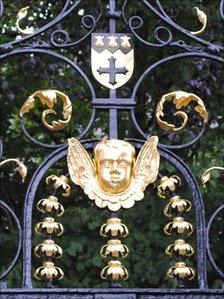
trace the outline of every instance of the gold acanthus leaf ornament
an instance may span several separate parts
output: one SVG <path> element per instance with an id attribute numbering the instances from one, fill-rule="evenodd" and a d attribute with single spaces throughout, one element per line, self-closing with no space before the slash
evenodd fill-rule
<path id="1" fill-rule="evenodd" d="M 188 115 L 183 111 L 178 111 L 174 113 L 174 116 L 179 116 L 182 120 L 182 124 L 178 127 L 177 127 L 173 124 L 171 124 L 162 119 L 165 115 L 164 111 L 164 103 L 172 101 L 175 106 L 176 109 L 181 109 L 182 107 L 186 107 L 192 102 L 196 102 L 197 104 L 194 109 L 200 116 L 203 120 L 204 124 L 208 122 L 208 113 L 206 109 L 203 101 L 196 95 L 192 93 L 188 93 L 183 91 L 174 91 L 167 94 L 163 95 L 157 106 L 156 111 L 156 119 L 158 123 L 158 124 L 163 130 L 173 132 L 178 132 L 182 130 L 186 125 L 188 121 Z"/>
<path id="2" fill-rule="evenodd" d="M 29 113 L 31 109 L 35 108 L 35 99 L 39 99 L 41 103 L 49 108 L 49 109 L 44 110 L 42 114 L 42 122 L 44 126 L 48 129 L 52 131 L 58 131 L 64 129 L 68 124 L 71 118 L 72 114 L 72 104 L 68 96 L 65 94 L 57 90 L 38 90 L 28 97 L 28 98 L 24 103 L 20 110 L 20 117 L 21 117 L 25 114 Z M 63 112 L 62 110 L 63 119 L 64 120 L 60 119 L 56 121 L 55 120 L 50 124 L 47 122 L 46 117 L 50 114 L 51 114 L 57 115 L 57 112 L 53 109 L 52 109 L 57 102 L 57 98 L 58 98 L 62 101 L 63 105 Z"/>
<path id="3" fill-rule="evenodd" d="M 74 138 L 68 139 L 68 151 L 67 160 L 69 173 L 72 181 L 81 187 L 91 200 L 94 200 L 96 205 L 101 208 L 108 207 L 109 210 L 116 211 L 122 208 L 130 208 L 134 205 L 135 201 L 140 201 L 144 196 L 144 191 L 148 184 L 153 183 L 157 178 L 160 160 L 160 156 L 157 148 L 158 136 L 153 136 L 145 142 L 136 159 L 135 158 L 135 148 L 128 142 L 121 140 L 105 140 L 98 143 L 94 149 L 94 159 L 92 160 L 87 152 L 80 142 Z"/>
<path id="4" fill-rule="evenodd" d="M 202 175 L 201 180 L 204 188 L 206 184 L 210 179 L 211 175 L 211 173 L 215 171 L 219 171 L 224 173 L 224 169 L 223 167 L 215 166 L 213 167 L 212 167 L 206 170 Z"/>
<path id="5" fill-rule="evenodd" d="M 201 10 L 197 7 L 195 7 L 198 19 L 200 22 L 201 24 L 202 22 L 202 28 L 200 30 L 196 31 L 191 31 L 191 34 L 195 35 L 199 35 L 199 34 L 203 33 L 206 28 L 207 24 L 207 15 Z"/>
<path id="6" fill-rule="evenodd" d="M 20 21 L 24 19 L 27 15 L 28 10 L 29 8 L 29 6 L 28 6 L 21 8 L 18 12 L 16 18 L 16 28 L 18 32 L 22 35 L 26 35 L 33 34 L 34 32 L 34 31 L 33 27 L 27 27 L 24 29 L 23 30 L 20 26 Z"/>

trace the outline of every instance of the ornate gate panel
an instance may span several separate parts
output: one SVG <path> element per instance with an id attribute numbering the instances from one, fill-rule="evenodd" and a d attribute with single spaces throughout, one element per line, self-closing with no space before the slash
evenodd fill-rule
<path id="1" fill-rule="evenodd" d="M 45 150 L 48 154 L 35 170 L 29 181 L 24 201 L 22 222 L 7 197 L 5 190 L 1 190 L 0 206 L 3 220 L 9 219 L 18 232 L 15 254 L 8 265 L 2 265 L 0 292 L 2 298 L 134 298 L 224 298 L 223 288 L 209 288 L 207 279 L 208 267 L 212 266 L 215 272 L 223 279 L 224 273 L 214 257 L 211 244 L 213 227 L 217 220 L 223 219 L 223 205 L 213 212 L 206 224 L 205 210 L 199 186 L 195 176 L 184 161 L 196 155 L 197 146 L 209 123 L 210 112 L 199 95 L 190 90 L 186 83 L 174 82 L 166 93 L 157 71 L 172 77 L 172 72 L 179 71 L 172 66 L 177 60 L 182 67 L 183 61 L 196 58 L 200 61 L 211 61 L 223 67 L 223 45 L 220 41 L 213 43 L 198 36 L 206 30 L 209 18 L 202 9 L 195 8 L 201 28 L 192 32 L 180 26 L 170 16 L 168 8 L 160 0 L 152 1 L 111 0 L 107 1 L 43 1 L 38 4 L 49 13 L 50 21 L 37 28 L 24 27 L 31 9 L 43 15 L 31 1 L 30 7 L 20 7 L 15 22 L 17 33 L 14 40 L 6 40 L 0 46 L 0 60 L 4 63 L 16 57 L 46 57 L 67 64 L 78 82 L 77 95 L 84 101 L 80 106 L 64 92 L 65 87 L 61 85 L 61 91 L 55 88 L 56 82 L 42 82 L 43 88 L 28 94 L 18 110 L 22 131 L 29 143 Z M 107 261 L 98 276 L 107 282 L 100 288 L 85 288 L 61 287 L 58 281 L 62 279 L 73 280 L 59 265 L 63 250 L 57 243 L 66 228 L 62 215 L 70 205 L 61 199 L 71 197 L 76 205 L 82 205 L 78 198 L 88 203 L 90 209 L 107 218 L 105 223 L 98 224 L 99 233 L 107 242 L 100 248 L 100 256 Z M 163 238 L 169 240 L 164 249 L 171 262 L 167 262 L 167 269 L 163 276 L 171 279 L 169 286 L 153 287 L 141 288 L 123 283 L 133 275 L 135 265 L 124 266 L 127 256 L 135 253 L 127 237 L 130 229 L 128 223 L 129 215 L 145 201 L 148 196 L 152 202 L 156 197 L 165 199 L 163 206 L 161 199 L 156 199 L 162 210 L 155 209 L 157 215 L 164 216 L 164 227 L 159 229 Z M 7 286 L 7 276 L 20 266 L 20 253 L 22 257 L 22 284 L 15 288 Z M 153 205 L 145 215 L 138 214 L 135 232 L 132 226 L 130 233 L 142 234 L 137 227 L 146 224 L 154 233 L 149 213 L 153 213 Z M 16 158 L 1 161 L 1 167 L 9 163 L 17 164 L 20 175 L 25 179 L 27 172 L 26 166 Z M 90 107 L 90 119 L 83 124 L 77 121 L 80 110 L 87 103 Z M 158 94 L 154 97 L 143 90 L 147 84 L 158 84 Z M 206 184 L 212 171 L 223 171 L 223 167 L 213 167 L 203 173 L 202 182 Z M 0 133 L 4 136 L 0 141 L 0 156 L 9 157 L 2 145 L 9 143 L 5 133 Z M 68 251 L 75 257 L 75 250 L 84 256 L 82 247 L 74 245 L 72 249 L 64 247 L 64 257 Z M 32 125 L 49 134 L 45 142 L 42 133 L 35 135 Z M 224 23 L 224 0 L 219 3 L 220 20 Z M 7 1 L 0 1 L 0 15 L 4 18 L 4 8 L 7 12 Z M 63 29 L 67 21 L 68 27 L 76 21 L 70 32 Z M 151 234 L 152 255 L 157 253 L 153 243 L 153 234 Z M 148 272 L 158 274 L 152 265 L 146 268 Z M 38 109 L 46 108 L 41 114 L 42 126 L 39 120 Z M 152 53 L 160 57 L 155 61 L 150 61 Z M 61 76 L 66 76 L 66 69 L 60 69 Z M 166 73 L 164 66 L 174 68 Z M 51 9 L 57 11 L 56 16 L 51 15 Z M 81 275 L 82 261 L 77 275 Z M 33 112 L 33 121 L 27 120 Z M 136 262 L 143 257 L 138 255 L 138 259 L 132 258 Z M 157 257 L 159 265 L 162 254 Z M 56 5 L 62 6 L 59 13 Z M 3 28 L 3 37 L 8 36 Z M 144 252 L 144 261 L 149 256 Z M 144 274 L 140 286 L 144 285 Z M 31 77 L 36 73 L 29 70 Z M 143 51 L 148 54 L 141 57 Z M 88 52 L 88 57 L 81 57 Z M 149 24 L 155 27 L 149 29 Z M 45 198 L 39 197 L 45 193 Z M 99 263 L 96 257 L 95 264 Z"/>

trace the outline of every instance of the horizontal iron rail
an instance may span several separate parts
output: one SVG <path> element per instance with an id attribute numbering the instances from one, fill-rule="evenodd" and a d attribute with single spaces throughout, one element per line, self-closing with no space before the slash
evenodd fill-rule
<path id="1" fill-rule="evenodd" d="M 136 101 L 131 98 L 116 98 L 116 97 L 111 99 L 109 98 L 93 98 L 92 102 L 92 106 L 93 108 L 104 109 L 109 109 L 113 108 L 122 109 L 133 109 L 136 105 Z"/>
<path id="2" fill-rule="evenodd" d="M 80 289 L 54 288 L 49 289 L 4 289 L 0 290 L 0 298 L 15 299 L 51 299 L 55 298 L 66 299 L 76 299 L 80 298 L 85 299 L 127 299 L 180 299 L 219 299 L 224 298 L 224 289 L 201 290 L 199 289 L 140 289 L 129 288 L 125 289 L 124 288 L 104 289 L 98 289 L 90 288 Z"/>

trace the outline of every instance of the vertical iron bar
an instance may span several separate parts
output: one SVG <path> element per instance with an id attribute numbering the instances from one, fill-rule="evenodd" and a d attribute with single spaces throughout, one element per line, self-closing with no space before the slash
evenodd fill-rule
<path id="1" fill-rule="evenodd" d="M 117 122 L 118 124 L 117 115 L 117 109 L 109 109 L 109 138 L 112 139 L 117 139 L 118 137 Z M 112 17 L 115 12 L 116 6 L 116 0 L 110 0 L 109 3 L 109 11 L 110 15 L 109 22 L 109 32 L 111 33 L 115 33 L 116 31 L 116 19 Z M 110 89 L 110 95 L 109 93 L 110 99 L 111 100 L 116 101 L 116 90 L 114 90 Z M 121 284 L 111 279 L 110 284 L 110 286 L 114 288 L 119 287 L 121 287 Z M 113 217 L 114 213 L 111 213 L 111 217 Z"/>
<path id="2" fill-rule="evenodd" d="M 109 109 L 109 138 L 112 139 L 116 139 L 118 138 L 117 121 L 117 109 Z M 116 31 L 116 19 L 112 17 L 115 12 L 116 6 L 116 0 L 110 0 L 109 3 L 109 12 L 110 16 L 109 21 L 109 32 L 111 33 L 115 33 Z M 116 90 L 114 90 L 110 89 L 110 93 L 109 95 L 111 100 L 115 100 L 116 98 Z"/>
<path id="3" fill-rule="evenodd" d="M 109 109 L 109 138 L 112 139 L 117 139 L 118 137 L 117 114 L 117 109 Z M 110 99 L 114 99 L 114 94 L 111 92 L 115 92 L 114 90 L 110 90 Z"/>
<path id="4" fill-rule="evenodd" d="M 109 32 L 111 33 L 115 33 L 116 31 L 116 20 L 117 19 L 113 18 L 113 14 L 115 13 L 116 5 L 116 0 L 110 0 L 109 3 L 109 11 L 110 15 L 109 22 Z"/>

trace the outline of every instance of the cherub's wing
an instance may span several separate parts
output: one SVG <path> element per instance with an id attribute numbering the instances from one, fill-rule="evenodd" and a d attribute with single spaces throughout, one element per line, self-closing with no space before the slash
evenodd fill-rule
<path id="1" fill-rule="evenodd" d="M 143 146 L 139 153 L 134 166 L 133 173 L 134 178 L 140 183 L 142 188 L 143 192 L 144 190 L 148 184 L 152 183 L 156 180 L 158 173 L 159 166 L 160 160 L 160 156 L 157 147 L 158 141 L 158 137 L 156 136 L 151 136 L 146 142 Z"/>
<path id="2" fill-rule="evenodd" d="M 75 184 L 81 186 L 84 190 L 84 192 L 88 194 L 91 193 L 95 179 L 95 168 L 93 163 L 89 155 L 85 149 L 82 145 L 78 140 L 74 138 L 70 138 L 69 140 L 68 138 L 68 149 L 67 160 L 68 168 L 71 179 L 74 183 Z"/>

